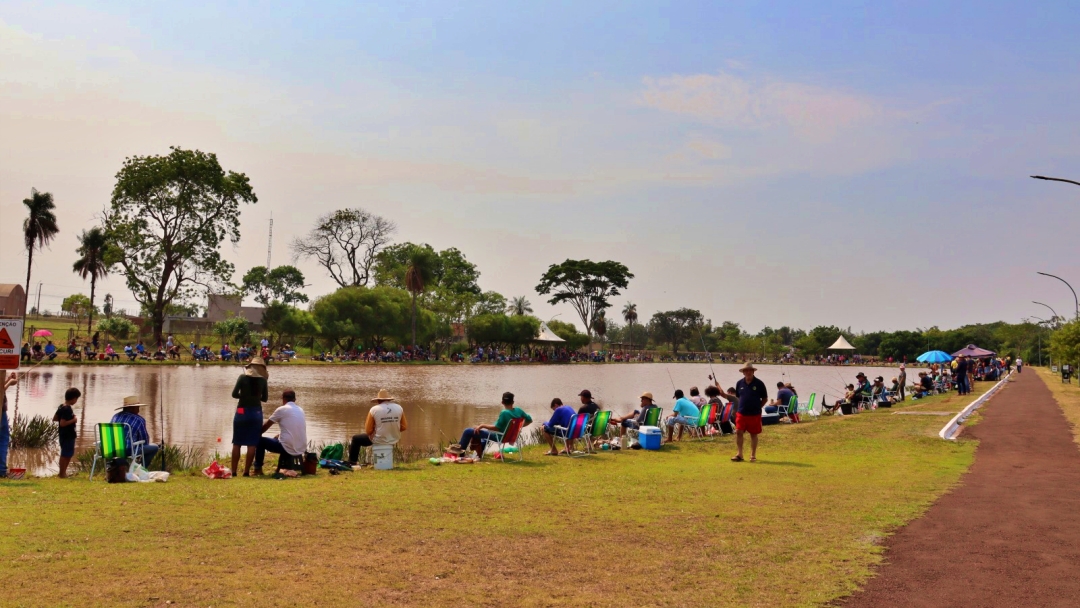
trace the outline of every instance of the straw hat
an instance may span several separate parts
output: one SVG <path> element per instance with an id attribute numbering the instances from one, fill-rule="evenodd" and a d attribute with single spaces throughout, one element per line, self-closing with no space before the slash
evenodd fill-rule
<path id="1" fill-rule="evenodd" d="M 757 370 L 752 363 L 747 363 L 744 367 L 740 368 L 739 372 L 750 371 L 757 371 Z"/>
<path id="2" fill-rule="evenodd" d="M 250 376 L 255 376 L 268 379 L 268 372 L 264 358 L 257 356 L 251 359 L 245 366 L 245 373 Z"/>
<path id="3" fill-rule="evenodd" d="M 651 401 L 655 401 L 655 400 L 652 393 L 647 391 L 642 393 L 641 398 L 646 398 L 650 400 Z"/>
<path id="4" fill-rule="evenodd" d="M 134 396 L 128 396 L 123 399 L 123 405 L 115 409 L 118 411 L 128 407 L 145 407 L 149 405 L 143 402 L 140 397 Z"/>
<path id="5" fill-rule="evenodd" d="M 371 400 L 374 403 L 379 403 L 385 401 L 392 401 L 396 399 L 396 397 L 390 395 L 389 391 L 385 389 L 380 389 L 377 396 Z"/>

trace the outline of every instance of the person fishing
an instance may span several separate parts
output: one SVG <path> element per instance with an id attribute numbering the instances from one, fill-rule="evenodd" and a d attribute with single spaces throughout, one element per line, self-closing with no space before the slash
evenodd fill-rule
<path id="1" fill-rule="evenodd" d="M 761 410 L 768 401 L 767 388 L 763 382 L 755 376 L 756 369 L 751 362 L 739 370 L 745 376 L 738 381 L 733 392 L 724 392 L 727 396 L 738 400 L 736 416 L 736 436 L 737 454 L 730 459 L 734 462 L 744 462 L 744 434 L 749 433 L 750 437 L 751 449 L 750 462 L 756 462 L 756 454 L 758 442 L 758 436 L 762 431 Z M 719 384 L 714 380 L 718 389 Z"/>
<path id="2" fill-rule="evenodd" d="M 247 447 L 243 477 L 249 476 L 257 448 L 263 432 L 263 419 L 262 404 L 268 400 L 268 372 L 265 361 L 262 357 L 254 357 L 246 364 L 244 373 L 238 377 L 231 396 L 238 400 L 233 422 L 233 447 L 231 463 L 234 476 L 239 464 L 241 446 Z"/>

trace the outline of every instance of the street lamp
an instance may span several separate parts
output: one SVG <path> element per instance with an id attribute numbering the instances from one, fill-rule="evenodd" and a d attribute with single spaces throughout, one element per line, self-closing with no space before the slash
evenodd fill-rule
<path id="1" fill-rule="evenodd" d="M 1054 310 L 1053 308 L 1046 304 L 1040 302 L 1034 301 L 1032 301 L 1033 303 L 1044 306 L 1051 310 L 1052 314 L 1053 312 L 1052 320 L 1059 318 L 1060 318 Z"/>
<path id="2" fill-rule="evenodd" d="M 1075 318 L 1080 320 L 1080 299 L 1077 298 L 1076 292 L 1069 283 L 1060 277 L 1047 273 L 1041 272 L 1037 272 L 1037 274 L 1057 279 L 1062 282 L 1066 284 L 1074 296 L 1075 312 Z"/>
<path id="3" fill-rule="evenodd" d="M 1040 180 L 1051 181 L 1056 181 L 1068 183 L 1080 186 L 1080 182 L 1075 181 L 1067 179 L 1041 176 L 1034 176 L 1033 174 L 1032 178 Z"/>

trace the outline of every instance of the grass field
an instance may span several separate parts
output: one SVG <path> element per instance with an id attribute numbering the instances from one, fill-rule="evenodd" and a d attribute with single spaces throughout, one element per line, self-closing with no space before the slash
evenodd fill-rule
<path id="1" fill-rule="evenodd" d="M 1044 381 L 1062 410 L 1071 427 L 1076 442 L 1080 445 L 1080 380 L 1074 377 L 1070 383 L 1063 383 L 1060 374 L 1053 373 L 1049 367 L 1028 367 L 1027 369 L 1035 371 Z"/>
<path id="2" fill-rule="evenodd" d="M 676 443 L 658 452 L 625 451 L 572 460 L 542 456 L 538 447 L 527 449 L 524 464 L 406 465 L 389 472 L 368 471 L 279 481 L 263 478 L 212 481 L 190 475 L 176 475 L 167 483 L 110 485 L 84 477 L 0 483 L 0 563 L 5 564 L 0 604 L 36 606 L 73 605 L 428 605 L 600 606 L 652 605 L 805 606 L 822 604 L 851 592 L 881 559 L 880 541 L 892 530 L 922 513 L 973 462 L 973 441 L 944 442 L 935 436 L 948 415 L 899 415 L 895 412 L 956 412 L 973 398 L 945 395 L 886 410 L 765 429 L 758 463 L 732 463 L 733 438 Z"/>

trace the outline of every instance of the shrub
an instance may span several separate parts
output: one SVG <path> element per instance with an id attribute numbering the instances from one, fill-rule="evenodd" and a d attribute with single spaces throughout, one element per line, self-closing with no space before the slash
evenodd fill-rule
<path id="1" fill-rule="evenodd" d="M 120 317 L 116 316 L 99 320 L 96 326 L 97 331 L 101 332 L 113 337 L 123 340 L 127 339 L 132 335 L 137 332 L 137 327 L 130 320 Z"/>
<path id="2" fill-rule="evenodd" d="M 10 447 L 14 449 L 25 448 L 42 448 L 57 442 L 59 426 L 46 416 L 36 415 L 28 420 L 25 416 L 19 416 L 15 418 L 12 424 L 10 436 Z"/>

